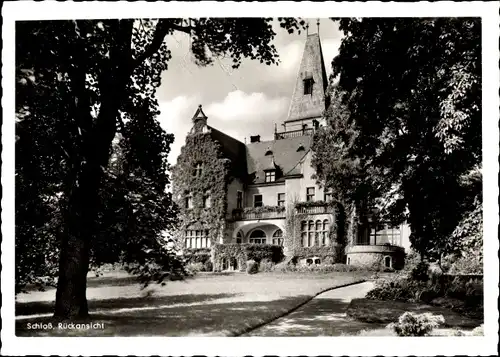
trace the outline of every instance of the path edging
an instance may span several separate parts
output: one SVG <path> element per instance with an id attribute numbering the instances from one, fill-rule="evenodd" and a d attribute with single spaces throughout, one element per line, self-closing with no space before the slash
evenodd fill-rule
<path id="1" fill-rule="evenodd" d="M 230 337 L 238 337 L 242 335 L 250 332 L 273 322 L 278 319 L 286 316 L 292 313 L 312 300 L 319 295 L 329 291 L 354 285 L 363 283 L 368 281 L 371 279 L 360 279 L 360 280 L 324 289 L 313 295 L 307 298 L 303 301 L 294 307 L 282 313 L 272 317 L 264 321 L 252 326 L 243 328 L 239 330 L 231 332 L 226 336 Z"/>

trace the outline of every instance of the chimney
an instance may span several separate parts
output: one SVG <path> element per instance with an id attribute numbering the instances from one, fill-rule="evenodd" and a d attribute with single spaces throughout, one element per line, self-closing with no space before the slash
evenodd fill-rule
<path id="1" fill-rule="evenodd" d="M 260 142 L 260 135 L 255 135 L 257 136 L 250 136 L 250 141 L 251 143 L 255 143 Z"/>

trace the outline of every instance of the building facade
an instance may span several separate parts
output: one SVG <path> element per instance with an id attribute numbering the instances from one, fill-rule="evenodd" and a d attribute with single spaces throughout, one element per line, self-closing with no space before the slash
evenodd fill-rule
<path id="1" fill-rule="evenodd" d="M 326 96 L 327 78 L 319 34 L 308 34 L 287 118 L 282 124 L 283 132 L 275 131 L 273 140 L 261 141 L 259 135 L 251 136 L 249 143 L 243 143 L 210 126 L 201 104 L 192 118 L 193 124 L 173 170 L 173 195 L 180 209 L 181 225 L 176 235 L 177 241 L 184 249 L 212 248 L 214 244 L 270 244 L 281 245 L 287 258 L 305 264 L 318 264 L 326 261 L 362 265 L 380 264 L 397 268 L 401 266 L 404 258 L 404 246 L 410 235 L 406 226 L 391 228 L 383 225 L 378 227 L 362 226 L 358 224 L 354 212 L 346 213 L 344 209 L 332 200 L 332 192 L 318 184 L 314 178 L 311 147 L 314 133 L 326 124 L 323 114 L 329 104 Z"/>

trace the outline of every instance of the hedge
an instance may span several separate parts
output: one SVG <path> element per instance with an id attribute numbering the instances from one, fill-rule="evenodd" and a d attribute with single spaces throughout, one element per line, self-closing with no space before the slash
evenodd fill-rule
<path id="1" fill-rule="evenodd" d="M 242 270 L 246 269 L 246 262 L 249 260 L 253 260 L 257 262 L 264 260 L 268 260 L 276 264 L 283 260 L 284 256 L 283 251 L 283 247 L 277 245 L 263 244 L 250 244 L 246 243 L 242 244 L 237 244 L 234 243 L 230 244 L 217 244 L 213 246 L 214 271 L 218 271 L 222 270 L 223 260 L 226 259 L 229 265 L 231 259 L 235 259 L 238 265 L 238 269 Z"/>

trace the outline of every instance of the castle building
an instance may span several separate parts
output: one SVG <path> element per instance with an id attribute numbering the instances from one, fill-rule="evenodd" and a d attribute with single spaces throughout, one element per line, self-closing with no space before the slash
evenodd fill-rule
<path id="1" fill-rule="evenodd" d="M 404 246 L 409 247 L 407 226 L 398 227 L 361 225 L 332 200 L 332 192 L 318 184 L 314 178 L 311 147 L 314 133 L 326 124 L 323 113 L 329 104 L 325 94 L 328 79 L 326 73 L 319 34 L 308 34 L 287 117 L 283 124 L 284 132 L 275 131 L 273 140 L 261 141 L 259 135 L 251 136 L 249 143 L 243 143 L 210 126 L 208 118 L 200 105 L 192 119 L 193 124 L 173 170 L 172 180 L 174 197 L 180 209 L 180 226 L 176 235 L 178 243 L 186 250 L 212 247 L 216 244 L 241 244 L 245 243 L 282 245 L 285 256 L 289 259 L 294 258 L 298 263 L 317 264 L 326 261 L 362 265 L 381 264 L 385 266 L 397 268 L 402 266 L 404 258 Z M 224 268 L 237 268 L 228 264 Z"/>

